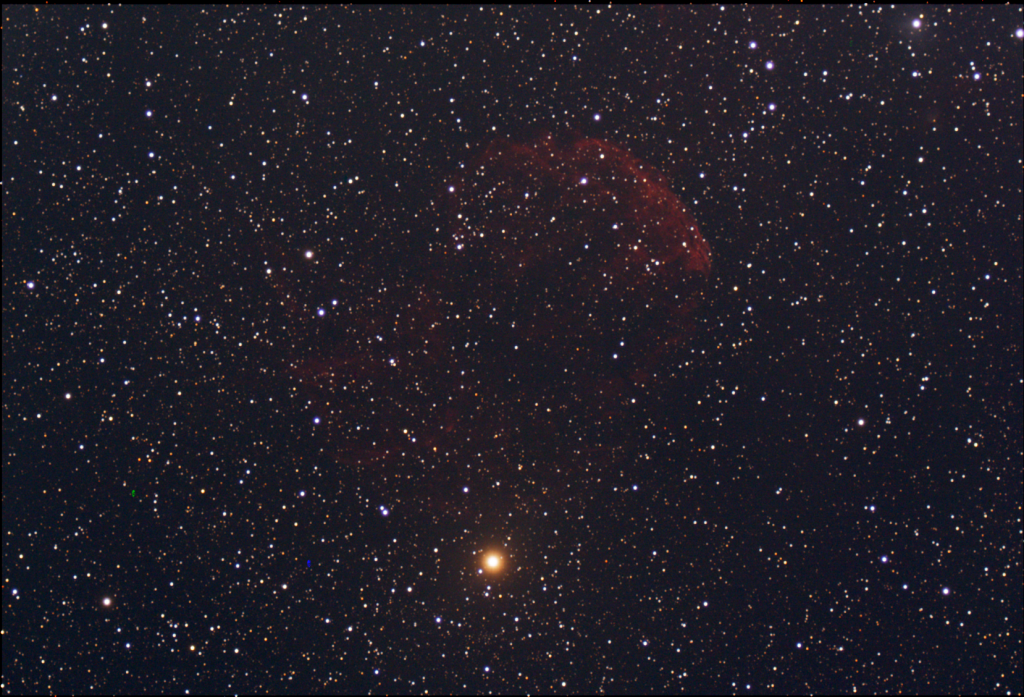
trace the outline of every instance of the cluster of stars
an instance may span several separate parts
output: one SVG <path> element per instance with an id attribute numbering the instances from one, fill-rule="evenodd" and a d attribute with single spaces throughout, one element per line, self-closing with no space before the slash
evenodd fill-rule
<path id="1" fill-rule="evenodd" d="M 4 102 L 4 335 L 4 692 L 121 692 L 614 693 L 936 692 L 1017 694 L 1022 690 L 1019 544 L 1021 472 L 1019 236 L 1021 197 L 1020 7 L 838 7 L 818 17 L 746 7 L 588 7 L 572 13 L 481 7 L 471 12 L 319 7 L 90 10 L 90 24 L 46 6 L 5 6 Z"/>

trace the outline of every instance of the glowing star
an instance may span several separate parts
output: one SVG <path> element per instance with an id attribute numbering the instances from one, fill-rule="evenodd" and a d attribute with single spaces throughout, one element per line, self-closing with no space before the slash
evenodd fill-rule
<path id="1" fill-rule="evenodd" d="M 112 605 L 112 600 L 109 598 L 104 598 L 102 602 L 103 606 L 107 608 L 111 607 Z"/>

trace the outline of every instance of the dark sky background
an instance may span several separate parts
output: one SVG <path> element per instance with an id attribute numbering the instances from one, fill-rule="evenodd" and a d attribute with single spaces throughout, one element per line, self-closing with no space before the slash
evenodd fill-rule
<path id="1" fill-rule="evenodd" d="M 3 692 L 16 693 L 864 693 L 1020 694 L 1022 687 L 1022 12 L 1018 6 L 263 8 L 6 6 L 3 10 Z"/>

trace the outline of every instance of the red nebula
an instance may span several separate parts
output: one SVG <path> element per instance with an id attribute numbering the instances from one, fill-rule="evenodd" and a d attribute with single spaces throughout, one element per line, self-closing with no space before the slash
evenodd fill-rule
<path id="1" fill-rule="evenodd" d="M 316 427 L 341 465 L 382 471 L 382 487 L 406 486 L 421 500 L 439 505 L 471 478 L 536 476 L 552 491 L 577 468 L 627 468 L 637 430 L 672 384 L 668 377 L 679 364 L 677 351 L 694 327 L 693 317 L 702 300 L 711 269 L 711 253 L 695 221 L 661 175 L 621 148 L 597 139 L 545 137 L 524 145 L 501 139 L 489 145 L 453 179 L 444 183 L 436 218 L 421 232 L 428 240 L 414 264 L 401 264 L 397 278 L 392 256 L 361 264 L 358 278 L 346 276 L 344 288 L 318 288 L 320 296 L 340 295 L 338 310 L 318 319 L 295 285 L 278 285 L 293 321 L 285 323 L 290 366 L 323 423 Z"/>

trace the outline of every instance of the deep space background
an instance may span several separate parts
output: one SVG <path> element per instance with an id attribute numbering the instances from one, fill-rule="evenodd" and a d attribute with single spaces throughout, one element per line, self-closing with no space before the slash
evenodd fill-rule
<path id="1" fill-rule="evenodd" d="M 842 693 L 1020 694 L 1022 686 L 1022 6 L 163 7 L 3 6 L 3 468 L 2 689 L 4 693 Z M 690 257 L 658 248 L 680 232 Z M 711 251 L 703 266 L 692 223 Z"/>

